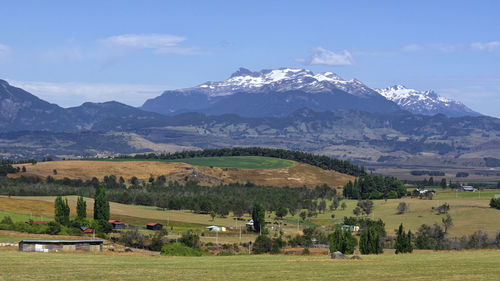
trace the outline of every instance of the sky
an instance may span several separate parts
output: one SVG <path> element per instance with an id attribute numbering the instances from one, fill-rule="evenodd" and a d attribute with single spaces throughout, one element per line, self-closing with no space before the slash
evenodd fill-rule
<path id="1" fill-rule="evenodd" d="M 240 67 L 256 70 L 286 67 L 306 68 L 316 72 L 333 71 L 345 79 L 356 78 L 371 87 L 378 88 L 399 84 L 419 90 L 433 89 L 440 95 L 461 101 L 476 111 L 500 118 L 500 1 L 234 1 L 3 1 L 0 22 L 0 77 L 48 101 L 65 107 L 76 106 L 86 101 L 99 102 L 114 100 L 139 107 L 146 99 L 160 95 L 164 90 L 191 87 L 207 81 L 219 81 L 227 78 Z"/>

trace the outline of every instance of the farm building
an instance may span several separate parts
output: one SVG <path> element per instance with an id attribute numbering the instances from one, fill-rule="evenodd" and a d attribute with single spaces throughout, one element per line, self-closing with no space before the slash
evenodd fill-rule
<path id="1" fill-rule="evenodd" d="M 94 229 L 90 227 L 89 227 L 84 226 L 80 227 L 81 231 L 84 233 L 93 233 L 94 231 Z"/>
<path id="2" fill-rule="evenodd" d="M 207 226 L 206 229 L 208 229 L 209 231 L 213 231 L 220 232 L 218 231 L 226 232 L 226 227 L 222 227 L 213 225 L 211 226 Z"/>
<path id="3" fill-rule="evenodd" d="M 345 231 L 358 232 L 360 229 L 360 227 L 356 225 L 342 225 L 341 228 L 341 230 Z"/>
<path id="4" fill-rule="evenodd" d="M 67 252 L 78 251 L 95 252 L 99 252 L 103 250 L 103 244 L 104 240 L 23 240 L 19 242 L 19 251 L 30 252 Z"/>
<path id="5" fill-rule="evenodd" d="M 477 190 L 472 186 L 462 186 L 458 188 L 457 191 L 465 191 L 470 192 L 474 192 Z"/>
<path id="6" fill-rule="evenodd" d="M 146 228 L 152 230 L 161 230 L 163 226 L 162 225 L 162 224 L 154 222 L 153 222 L 146 224 Z"/>
<path id="7" fill-rule="evenodd" d="M 254 222 L 252 218 L 251 220 L 246 223 L 247 230 L 252 231 L 254 230 Z"/>
<path id="8" fill-rule="evenodd" d="M 109 220 L 108 222 L 111 224 L 113 229 L 123 229 L 125 228 L 125 224 L 122 222 L 115 220 Z"/>

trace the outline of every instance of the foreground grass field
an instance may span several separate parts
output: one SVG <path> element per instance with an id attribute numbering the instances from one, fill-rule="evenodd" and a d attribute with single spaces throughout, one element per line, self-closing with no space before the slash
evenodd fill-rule
<path id="1" fill-rule="evenodd" d="M 150 257 L 103 254 L 85 254 L 25 253 L 13 251 L 0 251 L 0 281 L 15 280 L 498 280 L 500 269 L 498 262 L 500 258 L 500 251 L 423 252 L 403 255 L 386 254 L 367 256 L 361 256 L 362 260 L 332 260 L 326 256 L 250 256 L 246 255 L 222 257 Z"/>

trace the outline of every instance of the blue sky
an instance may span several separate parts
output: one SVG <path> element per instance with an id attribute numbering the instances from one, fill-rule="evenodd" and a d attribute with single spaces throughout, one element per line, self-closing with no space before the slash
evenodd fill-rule
<path id="1" fill-rule="evenodd" d="M 356 78 L 373 87 L 384 87 L 398 83 L 420 90 L 434 89 L 441 95 L 459 100 L 477 111 L 494 116 L 500 115 L 500 1 L 85 1 L 75 5 L 69 1 L 6 1 L 2 6 L 0 37 L 0 77 L 24 88 L 46 100 L 65 106 L 75 106 L 85 101 L 117 100 L 136 106 L 141 105 L 147 98 L 159 95 L 163 90 L 193 86 L 208 81 L 225 79 L 240 66 L 255 70 L 284 67 L 308 68 L 315 72 L 332 71 L 347 79 Z"/>

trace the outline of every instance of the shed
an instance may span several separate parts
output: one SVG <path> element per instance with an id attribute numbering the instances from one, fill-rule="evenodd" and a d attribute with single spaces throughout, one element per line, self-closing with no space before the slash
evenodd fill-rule
<path id="1" fill-rule="evenodd" d="M 83 233 L 93 233 L 94 231 L 94 229 L 90 227 L 84 226 L 80 227 L 80 228 Z"/>
<path id="2" fill-rule="evenodd" d="M 152 230 L 161 230 L 163 226 L 162 225 L 162 224 L 154 222 L 153 222 L 146 224 L 146 228 Z"/>
<path id="3" fill-rule="evenodd" d="M 30 252 L 72 252 L 76 251 L 95 252 L 101 252 L 103 248 L 103 244 L 104 240 L 23 240 L 19 242 L 19 251 Z"/>
<path id="4" fill-rule="evenodd" d="M 115 220 L 109 220 L 108 222 L 111 224 L 113 229 L 123 229 L 125 228 L 125 224 L 122 222 Z"/>

